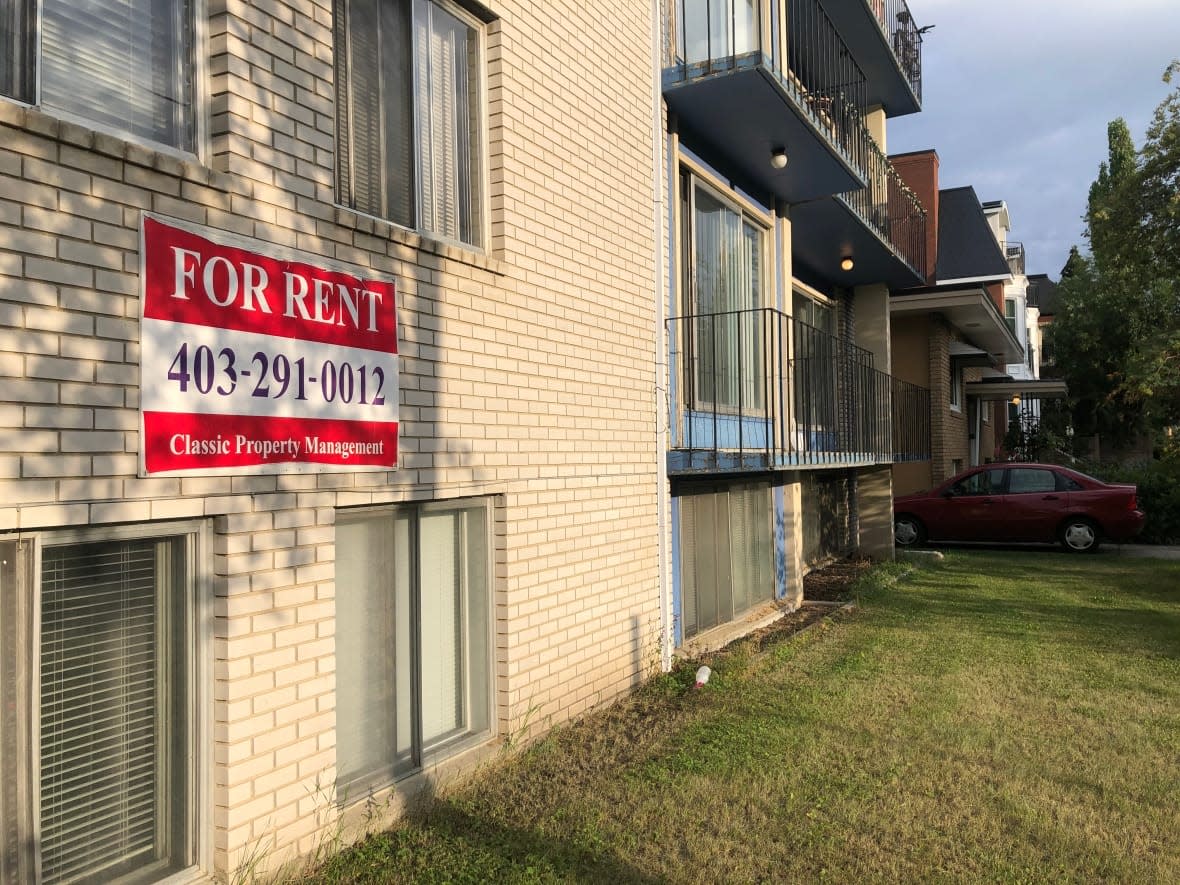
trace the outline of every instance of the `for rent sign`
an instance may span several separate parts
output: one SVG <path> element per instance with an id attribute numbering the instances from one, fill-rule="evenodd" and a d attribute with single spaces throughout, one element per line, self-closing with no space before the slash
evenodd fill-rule
<path id="1" fill-rule="evenodd" d="M 398 464 L 398 362 L 395 287 L 392 281 L 365 279 L 316 263 L 275 258 L 271 246 L 201 229 L 200 233 L 148 216 L 142 229 L 141 370 L 141 473 L 244 473 L 389 468 Z"/>

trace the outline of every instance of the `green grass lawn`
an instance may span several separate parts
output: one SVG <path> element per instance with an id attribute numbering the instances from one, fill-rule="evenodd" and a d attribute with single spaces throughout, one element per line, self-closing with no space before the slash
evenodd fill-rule
<path id="1" fill-rule="evenodd" d="M 873 571 L 859 588 L 860 609 L 760 648 L 741 643 L 711 661 L 715 676 L 702 690 L 691 688 L 694 665 L 656 678 L 635 696 L 563 729 L 438 799 L 422 814 L 334 858 L 320 874 L 323 882 L 526 882 L 1061 881 L 1180 882 L 1180 563 L 1101 556 L 1072 556 L 1040 552 L 957 552 L 894 583 L 882 579 L 897 568 Z"/>

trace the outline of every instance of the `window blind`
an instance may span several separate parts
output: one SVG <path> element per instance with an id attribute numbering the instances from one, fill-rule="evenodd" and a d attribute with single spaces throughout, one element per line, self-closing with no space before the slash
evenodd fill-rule
<path id="1" fill-rule="evenodd" d="M 0 0 L 0 94 L 31 104 L 35 100 L 34 89 L 35 77 L 33 61 L 33 43 L 35 35 L 36 6 L 33 0 Z"/>
<path id="2" fill-rule="evenodd" d="M 186 853 L 180 834 L 186 801 L 178 741 L 185 733 L 184 681 L 179 676 L 186 655 L 178 645 L 181 609 L 174 605 L 181 540 L 144 540 L 45 548 L 43 557 L 40 632 L 40 845 L 43 883 L 67 883 L 95 877 L 111 878 L 150 864 L 179 865 Z"/>
<path id="3" fill-rule="evenodd" d="M 447 737 L 464 728 L 463 713 L 463 584 L 461 574 L 459 537 L 461 512 L 435 512 L 421 515 L 420 524 L 420 621 L 422 656 L 420 665 L 421 681 L 422 740 L 426 746 Z"/>
<path id="4" fill-rule="evenodd" d="M 429 0 L 415 0 L 416 61 L 419 161 L 423 227 L 448 238 L 479 244 L 476 208 L 478 204 L 478 170 L 474 169 L 478 147 L 473 104 L 478 94 L 479 42 L 476 30 Z"/>
<path id="5" fill-rule="evenodd" d="M 188 150 L 193 149 L 192 104 L 191 11 L 183 0 L 43 0 L 41 46 L 41 102 L 44 106 L 69 113 L 149 139 Z"/>
<path id="6" fill-rule="evenodd" d="M 337 764 L 339 780 L 348 784 L 383 775 L 388 780 L 399 756 L 398 733 L 404 726 L 394 714 L 396 701 L 408 693 L 408 675 L 405 691 L 399 692 L 396 662 L 404 653 L 395 627 L 408 620 L 408 612 L 397 611 L 395 596 L 388 589 L 394 563 L 391 516 L 355 520 L 341 519 L 337 525 L 337 636 L 347 637 L 348 651 L 337 656 Z"/>

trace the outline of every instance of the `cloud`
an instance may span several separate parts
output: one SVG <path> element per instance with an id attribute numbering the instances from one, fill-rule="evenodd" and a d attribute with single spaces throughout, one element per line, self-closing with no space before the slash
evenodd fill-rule
<path id="1" fill-rule="evenodd" d="M 939 151 L 943 186 L 974 185 L 982 200 L 1005 199 L 1012 214 L 1014 238 L 1024 240 L 1033 270 L 1057 274 L 1073 244 L 1083 245 L 1081 219 L 1089 187 L 1106 152 L 1106 124 L 1123 116 L 1139 144 L 1154 109 L 1169 90 L 1160 80 L 1167 63 L 1180 55 L 1180 13 L 1174 0 L 1125 0 L 1116 6 L 1075 0 L 996 0 L 990 3 L 971 3 L 960 0 L 912 0 L 911 8 L 919 25 L 935 25 L 923 45 L 923 113 L 890 121 L 889 148 L 893 153 L 932 147 Z"/>

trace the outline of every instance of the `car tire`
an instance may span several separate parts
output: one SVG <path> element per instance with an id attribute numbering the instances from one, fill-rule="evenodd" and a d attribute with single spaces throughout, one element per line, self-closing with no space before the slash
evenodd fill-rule
<path id="1" fill-rule="evenodd" d="M 1099 528 L 1093 521 L 1082 517 L 1073 517 L 1066 520 L 1062 525 L 1059 531 L 1059 539 L 1062 545 L 1067 551 L 1075 553 L 1090 553 L 1096 551 L 1100 545 L 1101 535 Z"/>
<path id="2" fill-rule="evenodd" d="M 902 548 L 912 548 L 925 544 L 927 537 L 925 528 L 921 521 L 915 517 L 908 515 L 902 515 L 895 518 L 894 523 L 894 538 L 896 546 Z"/>

